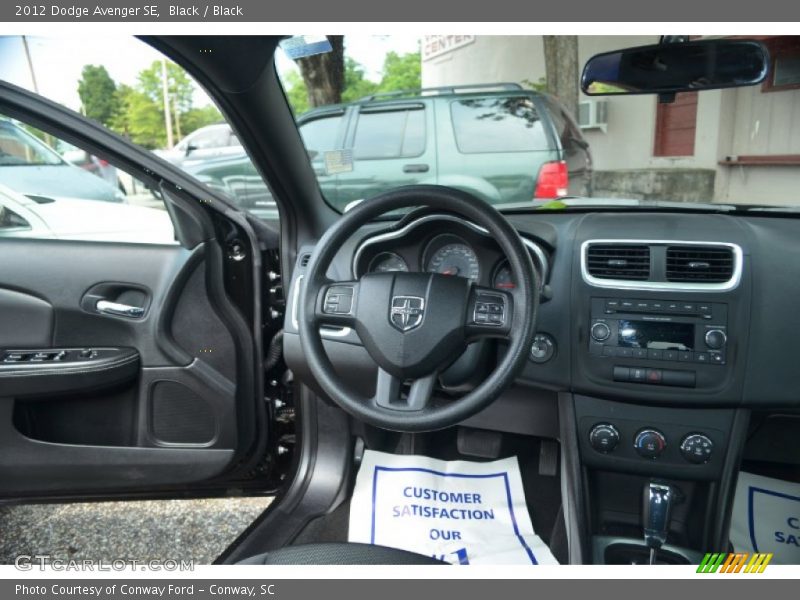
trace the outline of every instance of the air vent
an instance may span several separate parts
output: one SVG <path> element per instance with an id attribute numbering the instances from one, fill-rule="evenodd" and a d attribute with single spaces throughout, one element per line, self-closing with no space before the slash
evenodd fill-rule
<path id="1" fill-rule="evenodd" d="M 310 260 L 311 255 L 308 253 L 307 253 L 301 256 L 299 261 L 300 267 L 306 268 Z"/>
<path id="2" fill-rule="evenodd" d="M 733 277 L 734 269 L 734 255 L 732 249 L 728 247 L 679 245 L 681 246 L 668 246 L 666 257 L 666 279 L 671 282 L 721 283 L 729 281 Z"/>
<path id="3" fill-rule="evenodd" d="M 646 245 L 618 244 L 593 244 L 588 247 L 587 254 L 587 270 L 590 276 L 600 279 L 631 280 L 640 281 L 649 279 L 650 270 L 650 248 Z"/>

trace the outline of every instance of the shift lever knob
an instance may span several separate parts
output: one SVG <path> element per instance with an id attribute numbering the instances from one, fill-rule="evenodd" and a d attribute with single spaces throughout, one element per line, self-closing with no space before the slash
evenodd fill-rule
<path id="1" fill-rule="evenodd" d="M 643 520 L 644 539 L 647 546 L 654 550 L 659 550 L 666 541 L 670 523 L 671 508 L 674 495 L 672 487 L 668 485 L 651 482 L 644 487 Z"/>

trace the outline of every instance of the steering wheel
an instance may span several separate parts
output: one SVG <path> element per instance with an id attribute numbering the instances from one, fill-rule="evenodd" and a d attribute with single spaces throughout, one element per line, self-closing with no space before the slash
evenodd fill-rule
<path id="1" fill-rule="evenodd" d="M 320 387 L 338 406 L 358 419 L 385 429 L 408 432 L 427 431 L 453 426 L 486 407 L 510 385 L 525 363 L 534 336 L 538 301 L 537 275 L 530 256 L 515 229 L 495 208 L 467 193 L 442 186 L 422 185 L 402 187 L 372 198 L 349 211 L 322 236 L 310 258 L 300 293 L 298 326 L 301 345 L 310 370 Z M 518 284 L 512 292 L 474 285 L 469 279 L 433 273 L 395 272 L 366 274 L 354 281 L 331 281 L 326 275 L 331 261 L 347 239 L 364 225 L 386 212 L 422 206 L 455 214 L 485 228 L 503 250 Z M 481 384 L 459 399 L 434 402 L 434 391 L 439 373 L 461 355 L 468 342 L 484 337 L 507 339 L 508 347 L 494 370 Z M 354 328 L 365 348 L 378 367 L 374 396 L 366 398 L 349 390 L 335 370 L 325 350 L 320 333 L 320 325 Z"/>

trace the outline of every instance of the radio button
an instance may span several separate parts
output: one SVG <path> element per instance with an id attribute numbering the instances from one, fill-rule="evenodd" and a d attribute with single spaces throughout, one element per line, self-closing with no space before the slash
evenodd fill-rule
<path id="1" fill-rule="evenodd" d="M 647 349 L 641 348 L 637 348 L 633 349 L 633 354 L 634 358 L 642 358 L 644 359 L 648 357 L 648 354 Z"/>
<path id="2" fill-rule="evenodd" d="M 634 301 L 632 300 L 621 300 L 620 303 L 620 307 L 624 309 L 630 309 L 634 307 Z"/>
<path id="3" fill-rule="evenodd" d="M 664 353 L 664 360 L 671 361 L 677 361 L 678 359 L 678 353 L 677 351 L 669 350 L 665 350 Z"/>
<path id="4" fill-rule="evenodd" d="M 659 349 L 648 349 L 647 354 L 648 359 L 655 360 L 664 360 L 664 351 Z"/>
<path id="5" fill-rule="evenodd" d="M 636 301 L 635 304 L 634 308 L 639 311 L 646 311 L 650 309 L 650 303 L 646 301 Z"/>
<path id="6" fill-rule="evenodd" d="M 612 346 L 603 346 L 602 349 L 602 356 L 608 357 L 612 357 L 615 356 L 615 348 Z"/>
<path id="7" fill-rule="evenodd" d="M 695 304 L 691 303 L 682 303 L 681 302 L 680 307 L 681 312 L 694 313 L 697 309 Z"/>
<path id="8" fill-rule="evenodd" d="M 626 382 L 630 381 L 630 368 L 626 367 L 614 366 L 613 369 L 613 377 L 614 381 L 621 382 Z"/>
<path id="9" fill-rule="evenodd" d="M 610 337 L 611 333 L 610 327 L 606 323 L 600 322 L 595 322 L 591 327 L 590 333 L 592 338 L 596 341 L 601 342 L 606 340 Z"/>
<path id="10" fill-rule="evenodd" d="M 619 300 L 615 299 L 607 299 L 605 302 L 605 306 L 606 312 L 614 312 L 618 310 L 620 306 Z"/>
<path id="11" fill-rule="evenodd" d="M 680 303 L 674 302 L 667 302 L 666 304 L 666 308 L 667 312 L 679 312 L 680 310 Z"/>
<path id="12" fill-rule="evenodd" d="M 633 352 L 631 348 L 617 348 L 616 351 L 616 356 L 619 357 L 631 358 L 633 356 Z"/>
<path id="13" fill-rule="evenodd" d="M 696 352 L 694 358 L 695 362 L 702 363 L 709 363 L 710 359 L 709 360 L 709 355 L 708 353 L 700 352 Z"/>
<path id="14" fill-rule="evenodd" d="M 658 301 L 652 301 L 650 304 L 650 308 L 654 311 L 660 311 L 664 310 L 665 304 L 664 302 Z"/>
<path id="15" fill-rule="evenodd" d="M 720 329 L 710 329 L 705 334 L 705 342 L 708 348 L 714 350 L 720 350 L 725 346 L 727 339 L 725 332 Z"/>
<path id="16" fill-rule="evenodd" d="M 716 364 L 724 364 L 724 358 L 721 352 L 709 352 L 708 355 L 709 353 L 710 362 Z"/>
<path id="17" fill-rule="evenodd" d="M 693 358 L 693 353 L 689 351 L 681 351 L 679 352 L 678 353 L 678 361 L 683 362 L 688 362 L 692 360 Z"/>

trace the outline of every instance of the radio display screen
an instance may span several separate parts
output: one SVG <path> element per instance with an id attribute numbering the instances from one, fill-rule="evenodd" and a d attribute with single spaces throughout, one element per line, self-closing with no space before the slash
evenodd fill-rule
<path id="1" fill-rule="evenodd" d="M 690 323 L 657 322 L 634 320 L 619 320 L 618 345 L 624 347 L 669 350 L 693 350 L 695 337 L 694 332 L 694 325 Z"/>

